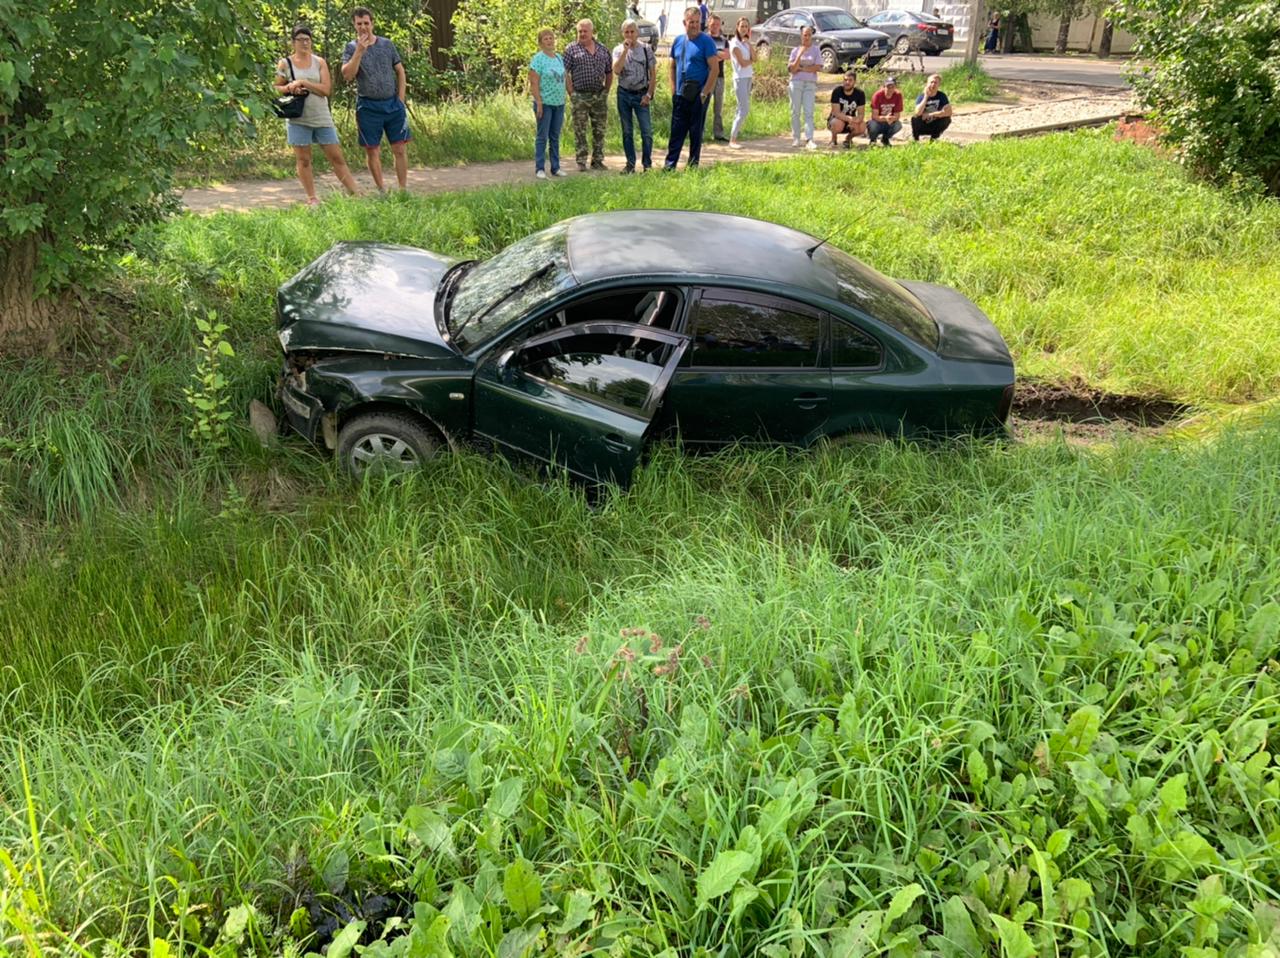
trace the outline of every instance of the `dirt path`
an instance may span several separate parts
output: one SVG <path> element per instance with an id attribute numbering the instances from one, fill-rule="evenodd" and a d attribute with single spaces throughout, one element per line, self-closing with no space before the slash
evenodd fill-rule
<path id="1" fill-rule="evenodd" d="M 1058 124 L 1115 116 L 1124 109 L 1116 98 L 1075 95 L 1012 106 L 1000 103 L 968 104 L 956 108 L 955 120 L 943 139 L 961 145 L 988 139 L 993 134 L 1008 135 L 1021 129 L 1043 125 L 1049 114 Z M 295 179 L 278 180 L 239 180 L 212 187 L 187 189 L 182 195 L 182 202 L 191 212 L 206 214 L 221 211 L 242 211 L 264 207 L 285 207 L 302 202 L 303 194 Z M 493 163 L 476 163 L 450 167 L 414 168 L 409 170 L 408 187 L 411 192 L 426 194 L 474 189 L 488 186 L 534 182 L 532 164 L 531 159 Z M 726 143 L 704 142 L 702 161 L 704 166 L 733 162 L 769 161 L 806 154 L 792 147 L 789 134 L 745 141 L 743 150 L 729 150 Z M 621 170 L 625 162 L 619 153 L 605 156 L 611 173 L 577 173 L 570 156 L 564 169 L 572 176 L 610 176 Z M 327 173 L 317 176 L 317 192 L 323 197 L 341 190 L 336 178 Z M 363 193 L 375 190 L 367 171 L 356 172 L 356 180 Z M 904 130 L 895 142 L 903 145 L 910 143 L 909 131 Z M 384 182 L 395 183 L 394 172 L 384 172 Z M 858 148 L 867 148 L 865 139 L 854 142 Z M 826 141 L 826 131 L 819 131 L 818 141 Z"/>

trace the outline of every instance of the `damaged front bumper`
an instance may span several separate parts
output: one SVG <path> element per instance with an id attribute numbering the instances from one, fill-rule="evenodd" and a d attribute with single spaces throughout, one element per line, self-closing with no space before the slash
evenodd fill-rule
<path id="1" fill-rule="evenodd" d="M 280 403 L 292 428 L 309 441 L 314 442 L 322 440 L 327 448 L 336 448 L 336 427 L 333 416 L 327 413 L 321 401 L 306 390 L 306 371 L 297 369 L 286 361 L 281 373 L 278 388 Z"/>

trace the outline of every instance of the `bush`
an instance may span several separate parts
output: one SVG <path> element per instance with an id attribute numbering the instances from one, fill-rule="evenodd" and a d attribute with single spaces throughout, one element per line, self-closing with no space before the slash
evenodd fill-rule
<path id="1" fill-rule="evenodd" d="M 596 27 L 597 38 L 610 48 L 617 42 L 618 28 L 625 17 L 622 0 L 548 0 L 541 4 L 531 4 L 524 0 L 462 0 L 453 17 L 455 39 L 452 51 L 469 79 L 482 89 L 492 89 L 496 84 L 523 90 L 527 65 L 537 48 L 537 32 L 545 27 L 555 30 L 559 50 L 575 38 L 575 23 L 584 18 L 591 19 Z"/>
<path id="2" fill-rule="evenodd" d="M 1117 7 L 1117 21 L 1136 35 L 1136 52 L 1146 65 L 1132 76 L 1134 86 L 1163 130 L 1162 138 L 1205 178 L 1237 187 L 1280 195 L 1280 41 L 1274 0 L 1121 0 Z"/>

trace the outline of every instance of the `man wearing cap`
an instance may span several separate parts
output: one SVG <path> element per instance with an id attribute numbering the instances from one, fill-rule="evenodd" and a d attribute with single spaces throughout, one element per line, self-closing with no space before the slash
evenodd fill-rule
<path id="1" fill-rule="evenodd" d="M 940 90 L 941 76 L 936 73 L 929 76 L 924 90 L 917 98 L 911 122 L 913 140 L 918 141 L 925 135 L 935 142 L 951 123 L 952 109 L 946 94 Z"/>
<path id="2" fill-rule="evenodd" d="M 394 44 L 387 38 L 374 36 L 371 11 L 365 7 L 355 7 L 352 15 L 356 38 L 348 43 L 343 51 L 341 73 L 345 82 L 357 82 L 356 117 L 360 144 L 365 148 L 367 165 L 375 184 L 380 191 L 384 190 L 381 161 L 381 143 L 384 133 L 392 149 L 399 188 L 404 191 L 407 186 L 407 144 L 411 137 L 405 104 L 407 79 L 401 58 Z"/>
<path id="3" fill-rule="evenodd" d="M 853 135 L 862 135 L 866 129 L 864 115 L 866 100 L 865 93 L 856 87 L 856 69 L 850 68 L 845 73 L 842 85 L 835 88 L 831 95 L 831 104 L 827 123 L 831 136 L 831 148 L 837 148 L 840 133 L 845 134 L 844 146 L 849 149 Z"/>
<path id="4" fill-rule="evenodd" d="M 595 39 L 593 21 L 584 18 L 576 24 L 577 39 L 566 47 L 563 55 L 566 87 L 572 106 L 571 116 L 578 169 L 584 172 L 588 170 L 588 127 L 590 127 L 590 169 L 599 171 L 607 168 L 604 162 L 604 139 L 607 120 L 607 96 L 613 80 L 613 61 L 608 50 Z"/>
<path id="5" fill-rule="evenodd" d="M 884 81 L 883 86 L 873 94 L 871 104 L 871 116 L 867 123 L 867 135 L 872 146 L 878 138 L 885 147 L 889 147 L 891 138 L 902 129 L 901 117 L 904 109 L 903 96 L 897 88 L 896 77 L 888 76 Z"/>

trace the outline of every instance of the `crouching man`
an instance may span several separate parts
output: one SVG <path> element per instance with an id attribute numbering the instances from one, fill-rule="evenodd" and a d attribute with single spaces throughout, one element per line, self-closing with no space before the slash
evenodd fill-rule
<path id="1" fill-rule="evenodd" d="M 849 148 L 853 135 L 862 136 L 866 131 L 866 122 L 864 118 L 866 98 L 864 92 L 856 86 L 856 70 L 850 68 L 844 75 L 843 84 L 832 91 L 827 125 L 831 135 L 831 148 L 836 149 L 839 135 L 845 134 L 844 147 Z"/>
<path id="2" fill-rule="evenodd" d="M 919 141 L 923 135 L 935 142 L 951 123 L 952 109 L 947 95 L 939 89 L 941 76 L 936 73 L 929 76 L 924 90 L 917 98 L 911 122 L 913 140 Z"/>

